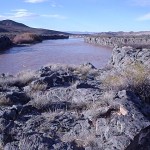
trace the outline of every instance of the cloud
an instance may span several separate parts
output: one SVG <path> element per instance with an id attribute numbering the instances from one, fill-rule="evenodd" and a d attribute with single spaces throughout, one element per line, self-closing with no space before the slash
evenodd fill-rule
<path id="1" fill-rule="evenodd" d="M 139 21 L 145 21 L 150 20 L 150 13 L 148 13 L 144 15 L 139 17 L 139 18 L 136 19 Z"/>
<path id="2" fill-rule="evenodd" d="M 38 17 L 48 18 L 57 19 L 67 19 L 67 17 L 62 15 L 56 14 L 39 14 L 33 13 L 25 9 L 18 9 L 14 10 L 11 10 L 11 13 L 6 13 L 1 15 L 0 13 L 0 20 L 9 19 L 15 20 L 28 19 L 32 19 Z"/>
<path id="3" fill-rule="evenodd" d="M 63 6 L 59 4 L 54 0 L 49 0 L 50 4 L 51 2 L 51 7 L 63 7 Z"/>
<path id="4" fill-rule="evenodd" d="M 135 5 L 142 6 L 150 6 L 150 0 L 132 0 Z"/>
<path id="5" fill-rule="evenodd" d="M 7 13 L 0 15 L 0 19 L 18 19 L 25 18 L 23 19 L 27 18 L 36 17 L 37 15 L 37 14 L 29 12 L 28 10 L 24 9 L 15 9 L 17 10 L 12 10 L 11 13 Z"/>
<path id="6" fill-rule="evenodd" d="M 25 0 L 25 2 L 30 3 L 41 3 L 46 1 L 48 0 Z"/>
<path id="7" fill-rule="evenodd" d="M 48 14 L 50 15 L 45 14 L 40 16 L 43 17 L 49 18 L 62 19 L 67 19 L 67 17 L 62 15 L 56 14 Z"/>

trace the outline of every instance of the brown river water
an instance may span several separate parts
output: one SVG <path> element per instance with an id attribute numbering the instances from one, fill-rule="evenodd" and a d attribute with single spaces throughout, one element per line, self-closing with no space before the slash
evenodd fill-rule
<path id="1" fill-rule="evenodd" d="M 37 44 L 21 47 L 14 47 L 4 51 L 0 52 L 0 73 L 4 73 L 15 74 L 21 71 L 31 69 L 35 70 L 47 64 L 56 64 L 54 63 L 61 64 L 72 64 L 77 65 L 82 64 L 87 62 L 91 62 L 95 67 L 100 68 L 104 67 L 107 63 L 110 57 L 111 57 L 112 49 L 98 46 L 89 44 L 84 42 L 85 41 L 81 38 L 69 38 L 71 39 L 51 40 L 47 40 Z"/>

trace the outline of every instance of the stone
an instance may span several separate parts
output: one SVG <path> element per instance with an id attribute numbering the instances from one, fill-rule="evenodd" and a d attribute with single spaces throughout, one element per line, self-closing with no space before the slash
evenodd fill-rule
<path id="1" fill-rule="evenodd" d="M 30 100 L 30 98 L 23 92 L 9 92 L 6 96 L 6 98 L 10 100 L 13 104 L 25 104 L 29 102 Z"/>
<path id="2" fill-rule="evenodd" d="M 34 133 L 35 134 L 27 135 L 22 139 L 19 141 L 19 145 L 18 145 L 21 150 L 28 150 L 26 149 L 31 150 L 37 149 L 40 150 L 48 150 L 54 148 L 51 146 L 55 143 L 54 142 L 51 138 L 44 137 L 42 134 L 38 134 Z"/>

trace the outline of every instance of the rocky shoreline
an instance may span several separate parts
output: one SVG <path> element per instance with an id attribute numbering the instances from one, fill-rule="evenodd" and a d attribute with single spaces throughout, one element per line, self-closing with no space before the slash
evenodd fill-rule
<path id="1" fill-rule="evenodd" d="M 137 149 L 142 150 L 146 150 L 150 149 L 150 65 L 150 50 L 142 48 L 139 49 L 130 47 L 116 47 L 113 51 L 111 60 L 109 62 L 108 66 L 102 69 L 97 69 L 90 63 L 85 64 L 78 67 L 70 66 L 65 66 L 51 65 L 43 67 L 35 72 L 31 71 L 17 74 L 16 76 L 2 74 L 0 78 L 0 148 L 6 150 L 51 150 L 99 150 L 133 150 Z"/>
<path id="2" fill-rule="evenodd" d="M 125 35 L 127 36 L 101 36 L 89 35 L 91 36 L 86 36 L 84 37 L 84 41 L 88 43 L 95 44 L 102 46 L 106 46 L 114 48 L 114 47 L 118 46 L 122 47 L 123 46 L 130 46 L 138 48 L 138 47 L 142 47 L 142 48 L 144 47 L 149 48 L 150 42 L 150 36 L 148 35 L 132 36 L 134 35 L 129 36 Z"/>

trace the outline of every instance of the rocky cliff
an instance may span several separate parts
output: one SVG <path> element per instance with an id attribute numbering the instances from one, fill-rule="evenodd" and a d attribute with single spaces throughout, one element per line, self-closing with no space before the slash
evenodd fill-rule
<path id="1" fill-rule="evenodd" d="M 120 68 L 125 67 L 133 63 L 138 62 L 148 67 L 150 67 L 150 49 L 142 48 L 135 48 L 130 46 L 126 47 L 127 46 L 121 47 L 117 47 L 117 46 L 113 49 L 112 54 L 112 56 L 110 62 L 111 64 L 117 68 Z"/>
<path id="2" fill-rule="evenodd" d="M 142 49 L 136 50 L 130 47 L 125 47 L 121 48 L 115 48 L 110 62 L 108 67 L 98 70 L 90 63 L 82 65 L 78 67 L 71 66 L 51 65 L 43 67 L 37 71 L 32 71 L 20 73 L 15 76 L 11 76 L 2 74 L 0 78 L 0 148 L 6 150 L 42 150 L 54 150 L 58 149 L 71 150 L 133 150 L 137 149 L 142 150 L 146 150 L 150 149 L 150 77 L 149 63 L 150 59 L 148 49 Z M 129 63 L 123 63 L 130 59 Z"/>
<path id="3" fill-rule="evenodd" d="M 90 35 L 92 36 L 85 36 L 84 41 L 88 43 L 95 44 L 102 46 L 114 47 L 117 46 L 127 46 L 142 47 L 146 47 L 150 45 L 150 37 L 149 35 L 137 36 L 94 36 Z"/>

